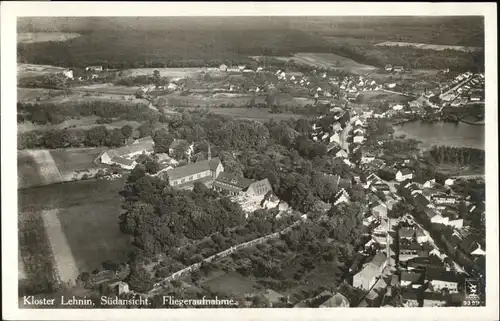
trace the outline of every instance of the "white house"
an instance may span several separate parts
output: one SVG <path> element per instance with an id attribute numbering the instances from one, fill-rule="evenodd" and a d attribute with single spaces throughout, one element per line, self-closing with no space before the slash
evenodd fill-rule
<path id="1" fill-rule="evenodd" d="M 447 223 L 448 226 L 452 226 L 457 229 L 461 229 L 463 226 L 463 219 L 458 219 L 456 220 L 449 220 Z"/>
<path id="2" fill-rule="evenodd" d="M 69 79 L 73 79 L 74 78 L 73 71 L 71 70 L 65 70 L 62 72 L 65 77 Z"/>
<path id="3" fill-rule="evenodd" d="M 329 139 L 330 144 L 331 143 L 334 142 L 338 144 L 340 144 L 340 137 L 338 133 L 334 133 L 336 134 L 331 135 Z"/>
<path id="4" fill-rule="evenodd" d="M 227 65 L 223 64 L 222 63 L 219 67 L 219 70 L 225 72 L 227 71 L 228 67 Z"/>
<path id="5" fill-rule="evenodd" d="M 430 180 L 426 181 L 423 185 L 423 188 L 431 188 L 435 186 L 435 179 Z"/>
<path id="6" fill-rule="evenodd" d="M 341 149 L 334 155 L 337 157 L 347 158 L 348 157 L 348 153 L 343 149 Z"/>
<path id="7" fill-rule="evenodd" d="M 448 289 L 450 293 L 457 293 L 458 291 L 458 282 L 450 279 L 451 280 L 434 280 L 430 281 L 433 287 L 434 292 L 439 292 L 444 289 Z"/>
<path id="8" fill-rule="evenodd" d="M 454 180 L 450 178 L 445 180 L 445 185 L 448 186 L 452 186 L 454 184 Z"/>
<path id="9" fill-rule="evenodd" d="M 399 170 L 396 175 L 396 181 L 401 182 L 413 178 L 413 174 L 411 170 L 408 168 L 404 168 L 400 170 Z"/>
<path id="10" fill-rule="evenodd" d="M 403 109 L 404 107 L 403 105 L 399 104 L 392 107 L 392 109 L 396 111 L 399 111 Z"/>
<path id="11" fill-rule="evenodd" d="M 348 193 L 342 188 L 337 194 L 335 197 L 334 206 L 335 206 L 342 203 L 348 203 L 350 202 L 350 198 Z"/>
<path id="12" fill-rule="evenodd" d="M 356 143 L 360 144 L 363 143 L 365 138 L 363 137 L 365 136 L 354 136 L 353 138 L 353 142 Z"/>
<path id="13" fill-rule="evenodd" d="M 380 203 L 380 204 L 372 208 L 372 215 L 377 218 L 380 219 L 386 218 L 387 216 L 388 210 L 387 206 L 383 203 Z"/>
<path id="14" fill-rule="evenodd" d="M 110 165 L 114 164 L 118 165 L 123 168 L 129 170 L 133 169 L 137 164 L 134 159 L 138 156 L 142 154 L 150 155 L 154 150 L 154 144 L 153 139 L 149 136 L 135 140 L 132 144 L 120 148 L 114 149 L 110 149 L 104 152 L 100 157 L 102 163 Z"/>
<path id="15" fill-rule="evenodd" d="M 387 88 L 395 88 L 396 87 L 396 83 L 390 83 L 392 84 L 387 84 Z"/>
<path id="16" fill-rule="evenodd" d="M 481 244 L 477 243 L 477 248 L 473 251 L 471 253 L 472 255 L 477 256 L 485 256 L 486 254 L 486 253 L 483 249 L 482 250 L 480 245 Z"/>
<path id="17" fill-rule="evenodd" d="M 361 128 L 358 128 L 354 129 L 353 133 L 356 134 L 364 135 L 365 133 L 365 131 Z"/>
<path id="18" fill-rule="evenodd" d="M 379 252 L 372 260 L 371 262 L 364 266 L 364 268 L 353 277 L 353 286 L 365 290 L 370 290 L 373 286 L 378 280 L 377 277 L 385 267 L 387 264 L 387 257 L 383 252 Z"/>

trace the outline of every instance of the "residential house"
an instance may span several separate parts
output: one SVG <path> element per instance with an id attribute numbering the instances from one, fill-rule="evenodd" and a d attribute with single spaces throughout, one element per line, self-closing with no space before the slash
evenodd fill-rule
<path id="1" fill-rule="evenodd" d="M 353 131 L 354 134 L 357 135 L 362 135 L 362 137 L 365 133 L 365 130 L 361 127 L 356 127 Z"/>
<path id="2" fill-rule="evenodd" d="M 448 220 L 447 224 L 445 225 L 451 226 L 457 229 L 461 229 L 463 226 L 464 220 L 462 219 L 458 219 L 454 220 Z"/>
<path id="3" fill-rule="evenodd" d="M 391 64 L 387 64 L 385 67 L 385 71 L 390 71 L 388 72 L 392 71 L 393 68 Z"/>
<path id="4" fill-rule="evenodd" d="M 375 218 L 379 219 L 383 219 L 387 217 L 388 210 L 387 205 L 383 203 L 379 203 L 379 204 L 371 209 L 372 214 Z"/>
<path id="5" fill-rule="evenodd" d="M 428 257 L 429 253 L 433 248 L 427 243 L 420 244 L 413 240 L 408 241 L 404 239 L 400 239 L 399 246 L 399 261 L 406 261 L 413 258 L 418 257 Z"/>
<path id="6" fill-rule="evenodd" d="M 334 203 L 334 206 L 344 203 L 349 203 L 350 201 L 350 197 L 346 190 L 343 188 L 335 195 L 333 205 Z"/>
<path id="7" fill-rule="evenodd" d="M 409 287 L 407 286 L 413 287 L 413 285 L 418 285 L 418 287 L 422 286 L 425 280 L 425 274 L 421 272 L 406 271 L 402 271 L 401 273 L 400 280 L 400 286 L 403 287 Z"/>
<path id="8" fill-rule="evenodd" d="M 73 71 L 71 70 L 64 70 L 62 73 L 64 77 L 68 78 L 69 79 L 73 79 L 74 77 Z"/>
<path id="9" fill-rule="evenodd" d="M 393 71 L 396 72 L 403 72 L 404 70 L 403 66 L 394 66 Z"/>
<path id="10" fill-rule="evenodd" d="M 334 122 L 331 126 L 332 131 L 336 133 L 342 130 L 342 125 L 338 122 Z M 339 118 L 341 118 L 340 116 Z"/>
<path id="11" fill-rule="evenodd" d="M 400 239 L 404 239 L 410 241 L 414 239 L 415 238 L 416 230 L 415 228 L 405 227 L 403 227 L 399 229 L 399 237 Z"/>
<path id="12" fill-rule="evenodd" d="M 370 155 L 369 156 L 367 155 L 363 155 L 361 159 L 361 164 L 365 164 L 369 163 L 375 159 L 375 157 Z"/>
<path id="13" fill-rule="evenodd" d="M 476 249 L 471 252 L 471 255 L 476 256 L 485 256 L 486 254 L 486 252 L 482 249 L 480 244 L 476 242 L 476 247 L 477 245 Z"/>
<path id="14" fill-rule="evenodd" d="M 404 107 L 404 106 L 400 104 L 395 104 L 397 105 L 392 106 L 392 109 L 396 111 L 399 111 L 403 109 Z"/>
<path id="15" fill-rule="evenodd" d="M 444 204 L 449 205 L 457 203 L 457 199 L 455 196 L 447 194 L 436 194 L 431 196 L 431 200 L 437 205 L 442 205 Z"/>
<path id="16" fill-rule="evenodd" d="M 354 136 L 353 139 L 353 143 L 361 144 L 363 143 L 365 139 L 364 136 Z"/>
<path id="17" fill-rule="evenodd" d="M 365 290 L 370 290 L 377 281 L 381 273 L 387 265 L 387 257 L 385 253 L 379 251 L 373 258 L 364 268 L 353 277 L 353 286 Z"/>
<path id="18" fill-rule="evenodd" d="M 228 66 L 224 64 L 222 64 L 219 66 L 219 70 L 223 72 L 226 72 L 228 68 Z"/>
<path id="19" fill-rule="evenodd" d="M 123 168 L 129 170 L 133 169 L 137 164 L 135 161 L 136 157 L 142 154 L 148 155 L 154 152 L 154 144 L 153 139 L 149 136 L 135 140 L 132 144 L 131 144 L 115 149 L 110 149 L 104 152 L 100 157 L 101 163 L 110 165 L 114 164 L 118 165 Z"/>
<path id="20" fill-rule="evenodd" d="M 339 144 L 341 143 L 340 134 L 339 136 L 338 132 L 335 132 L 334 134 L 330 136 L 329 141 L 331 143 L 335 142 L 335 143 Z"/>
<path id="21" fill-rule="evenodd" d="M 449 220 L 447 217 L 443 217 L 440 213 L 433 209 L 428 207 L 429 208 L 424 209 L 424 214 L 425 212 L 426 216 L 431 223 L 442 224 L 448 225 L 447 224 Z"/>
<path id="22" fill-rule="evenodd" d="M 256 181 L 232 174 L 233 173 L 221 172 L 217 177 L 213 183 L 211 187 L 218 191 L 229 195 L 236 196 L 244 193 L 248 196 L 262 196 L 273 190 L 272 189 L 268 179 Z"/>
<path id="23" fill-rule="evenodd" d="M 212 182 L 218 177 L 220 173 L 224 171 L 223 166 L 219 158 L 214 158 L 194 163 L 191 163 L 183 166 L 177 167 L 166 172 L 171 186 L 183 188 L 197 181 L 206 182 Z"/>
<path id="24" fill-rule="evenodd" d="M 432 188 L 434 187 L 436 182 L 435 183 L 435 179 L 431 179 L 433 180 L 429 180 L 424 183 L 422 187 L 425 188 Z"/>
<path id="25" fill-rule="evenodd" d="M 469 255 L 471 254 L 478 249 L 481 249 L 481 245 L 478 242 L 478 237 L 474 235 L 470 235 L 465 238 L 459 243 L 459 248 L 465 253 Z"/>
<path id="26" fill-rule="evenodd" d="M 339 157 L 346 158 L 348 157 L 348 153 L 343 149 L 340 149 L 335 155 L 335 157 Z"/>
<path id="27" fill-rule="evenodd" d="M 407 180 L 411 180 L 413 177 L 413 172 L 408 168 L 403 168 L 396 173 L 396 181 L 401 182 Z"/>
<path id="28" fill-rule="evenodd" d="M 421 244 L 429 241 L 427 234 L 426 234 L 422 228 L 418 227 L 416 230 L 415 237 L 417 241 L 417 242 Z"/>
<path id="29" fill-rule="evenodd" d="M 452 186 L 454 184 L 454 180 L 450 178 L 449 178 L 445 180 L 445 186 Z"/>
<path id="30" fill-rule="evenodd" d="M 94 72 L 99 71 L 103 71 L 103 66 L 87 66 L 85 69 L 85 71 L 89 71 Z"/>
<path id="31" fill-rule="evenodd" d="M 432 284 L 432 288 L 434 292 L 439 292 L 442 290 L 447 289 L 450 293 L 454 293 L 458 292 L 458 284 L 462 282 L 462 277 L 451 271 L 447 271 L 446 269 L 438 268 L 433 268 L 427 267 L 425 276 L 426 280 Z"/>

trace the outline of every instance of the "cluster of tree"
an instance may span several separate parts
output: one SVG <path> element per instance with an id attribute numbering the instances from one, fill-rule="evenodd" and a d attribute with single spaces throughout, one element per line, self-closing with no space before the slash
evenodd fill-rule
<path id="1" fill-rule="evenodd" d="M 450 163 L 462 165 L 469 165 L 484 166 L 485 160 L 485 150 L 461 147 L 441 146 L 434 146 L 430 149 L 430 153 L 436 162 L 441 163 Z"/>
<path id="2" fill-rule="evenodd" d="M 336 46 L 332 51 L 343 56 L 349 57 L 357 62 L 376 66 L 383 67 L 387 64 L 400 65 L 406 68 L 419 69 L 444 69 L 449 68 L 450 70 L 463 71 L 484 71 L 484 51 L 471 51 L 473 52 L 457 51 L 452 49 L 436 50 L 419 49 L 412 47 L 400 47 L 396 46 L 392 47 L 376 46 L 354 46 L 341 44 Z"/>
<path id="3" fill-rule="evenodd" d="M 108 129 L 104 126 L 97 126 L 87 130 L 79 129 L 55 129 L 47 131 L 32 131 L 18 134 L 18 142 L 17 149 L 23 149 L 48 148 L 50 149 L 61 148 L 92 147 L 97 147 L 101 146 L 114 147 L 122 146 L 132 133 L 132 129 L 128 124 L 120 129 Z"/>
<path id="4" fill-rule="evenodd" d="M 28 103 L 17 103 L 18 121 L 30 121 L 37 124 L 58 124 L 67 119 L 71 119 L 88 116 L 97 116 L 108 119 L 115 118 L 127 120 L 144 121 L 159 120 L 159 114 L 151 109 L 146 104 L 126 104 L 119 102 L 115 102 L 99 100 L 89 101 L 65 103 L 38 103 L 34 104 Z"/>
<path id="5" fill-rule="evenodd" d="M 23 77 L 18 79 L 18 87 L 23 88 L 41 88 L 54 89 L 63 88 L 67 86 L 67 81 L 66 77 L 60 74 L 46 74 L 46 75 Z"/>
<path id="6" fill-rule="evenodd" d="M 244 221 L 244 215 L 239 205 L 226 198 L 217 198 L 211 197 L 206 193 L 213 193 L 203 188 L 200 184 L 196 184 L 193 191 L 177 190 L 170 187 L 166 181 L 159 178 L 146 175 L 146 169 L 138 165 L 132 172 L 123 191 L 125 213 L 121 217 L 121 227 L 123 232 L 134 236 L 134 244 L 149 254 L 164 252 L 173 246 L 179 245 L 180 239 L 201 239 L 215 232 L 221 232 L 225 229 L 239 225 Z"/>
<path id="7" fill-rule="evenodd" d="M 124 77 L 117 79 L 113 83 L 114 85 L 125 86 L 138 86 L 154 84 L 158 86 L 165 86 L 170 82 L 168 77 L 161 77 L 156 74 L 150 75 L 152 76 L 143 75 L 131 77 Z"/>

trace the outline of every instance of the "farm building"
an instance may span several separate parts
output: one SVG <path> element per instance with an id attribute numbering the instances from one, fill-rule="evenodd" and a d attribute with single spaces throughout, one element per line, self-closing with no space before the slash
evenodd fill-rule
<path id="1" fill-rule="evenodd" d="M 125 169 L 132 170 L 136 165 L 135 158 L 142 154 L 150 155 L 154 150 L 153 148 L 154 144 L 153 139 L 149 136 L 135 140 L 132 144 L 120 148 L 107 150 L 100 157 L 101 162 L 110 165 L 115 164 Z"/>
<path id="2" fill-rule="evenodd" d="M 101 66 L 87 66 L 85 69 L 85 71 L 90 71 L 94 72 L 99 71 L 103 71 L 103 67 Z"/>
<path id="3" fill-rule="evenodd" d="M 223 64 L 222 63 L 219 67 L 219 70 L 224 72 L 227 71 L 228 67 L 227 65 Z"/>

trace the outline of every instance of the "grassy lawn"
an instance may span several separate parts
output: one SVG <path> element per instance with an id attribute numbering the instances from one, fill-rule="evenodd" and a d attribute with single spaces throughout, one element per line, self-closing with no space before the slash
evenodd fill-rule
<path id="1" fill-rule="evenodd" d="M 247 119 L 252 120 L 261 121 L 268 121 L 274 119 L 277 121 L 291 119 L 298 119 L 304 116 L 297 114 L 275 114 L 269 113 L 269 110 L 264 108 L 210 108 L 209 112 L 231 116 L 237 118 Z M 196 108 L 188 108 L 186 109 L 196 110 Z"/>
<path id="2" fill-rule="evenodd" d="M 18 194 L 19 200 L 19 211 L 24 215 L 43 210 L 57 209 L 57 217 L 72 254 L 76 265 L 80 273 L 86 271 L 90 272 L 101 264 L 105 260 L 111 260 L 122 262 L 127 260 L 127 255 L 131 247 L 128 236 L 122 234 L 119 229 L 118 218 L 122 212 L 121 205 L 121 199 L 118 193 L 123 187 L 124 180 L 107 181 L 103 180 L 90 180 L 84 181 L 64 183 L 20 190 Z M 27 248 L 36 247 L 36 239 L 33 243 L 27 242 Z"/>

